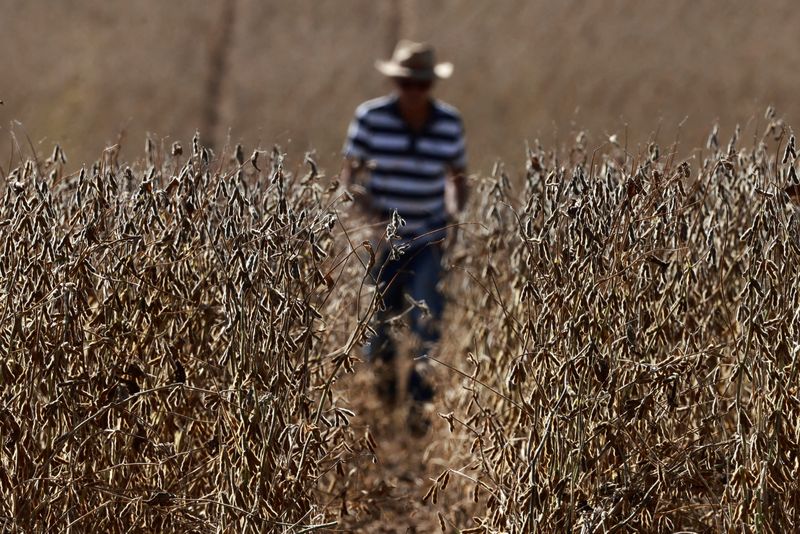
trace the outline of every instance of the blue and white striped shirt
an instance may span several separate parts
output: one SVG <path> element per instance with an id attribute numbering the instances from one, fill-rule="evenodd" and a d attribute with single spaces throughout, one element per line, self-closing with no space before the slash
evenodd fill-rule
<path id="1" fill-rule="evenodd" d="M 436 100 L 431 100 L 431 114 L 421 131 L 412 130 L 401 117 L 396 94 L 364 102 L 358 107 L 349 128 L 344 153 L 346 157 L 365 162 L 370 170 L 370 178 L 366 185 L 371 197 L 372 205 L 381 217 L 388 220 L 395 209 L 407 224 L 397 232 L 404 240 L 420 244 L 443 238 L 445 232 L 441 229 L 446 225 L 445 190 L 447 169 L 460 171 L 467 167 L 463 124 L 459 113 L 455 108 Z"/>

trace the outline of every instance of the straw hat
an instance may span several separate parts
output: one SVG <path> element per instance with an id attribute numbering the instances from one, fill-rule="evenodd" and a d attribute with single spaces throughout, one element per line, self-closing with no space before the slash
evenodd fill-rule
<path id="1" fill-rule="evenodd" d="M 396 78 L 407 78 L 420 80 L 448 79 L 453 72 L 453 64 L 448 62 L 436 63 L 433 47 L 426 43 L 418 43 L 402 39 L 396 46 L 391 59 L 387 61 L 379 60 L 375 62 L 376 68 L 386 76 Z"/>

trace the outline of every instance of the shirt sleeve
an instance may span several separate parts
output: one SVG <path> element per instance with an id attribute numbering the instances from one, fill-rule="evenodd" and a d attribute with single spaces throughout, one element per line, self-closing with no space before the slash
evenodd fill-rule
<path id="1" fill-rule="evenodd" d="M 356 160 L 366 160 L 370 158 L 371 150 L 369 128 L 365 120 L 365 114 L 359 109 L 350 123 L 343 152 L 345 157 Z"/>

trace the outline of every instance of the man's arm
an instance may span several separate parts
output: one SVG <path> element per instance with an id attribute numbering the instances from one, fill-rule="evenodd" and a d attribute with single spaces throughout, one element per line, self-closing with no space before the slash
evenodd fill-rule
<path id="1" fill-rule="evenodd" d="M 458 149 L 451 160 L 448 165 L 451 188 L 451 203 L 449 207 L 450 216 L 453 217 L 462 213 L 466 205 L 469 193 L 469 189 L 467 179 L 467 170 L 466 143 L 463 123 L 459 117 L 459 132 L 457 140 Z"/>
<path id="2" fill-rule="evenodd" d="M 342 167 L 338 177 L 339 181 L 339 185 L 344 189 L 348 189 L 353 182 L 354 178 L 353 166 L 355 162 L 347 158 L 346 157 L 343 161 Z"/>
<path id="3" fill-rule="evenodd" d="M 461 213 L 465 208 L 469 193 L 469 189 L 467 181 L 466 169 L 454 169 L 452 172 L 452 179 L 454 186 L 456 209 L 456 213 Z"/>
<path id="4" fill-rule="evenodd" d="M 469 190 L 466 173 L 466 169 L 462 168 L 451 168 L 448 174 L 449 181 L 448 188 L 448 194 L 446 200 L 447 209 L 449 217 L 454 217 L 461 213 L 464 209 L 469 195 Z"/>
<path id="5" fill-rule="evenodd" d="M 370 213 L 370 204 L 368 192 L 364 186 L 358 182 L 357 177 L 364 170 L 365 166 L 363 161 L 352 158 L 345 158 L 342 168 L 339 175 L 339 181 L 341 189 L 347 191 L 352 195 L 354 206 L 365 213 Z"/>

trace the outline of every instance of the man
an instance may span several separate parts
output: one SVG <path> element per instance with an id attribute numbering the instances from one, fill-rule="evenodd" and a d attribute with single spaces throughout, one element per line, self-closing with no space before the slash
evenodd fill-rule
<path id="1" fill-rule="evenodd" d="M 434 390 L 427 377 L 427 353 L 440 337 L 439 324 L 445 304 L 437 286 L 442 274 L 442 244 L 447 235 L 448 221 L 463 208 L 467 196 L 465 143 L 462 121 L 457 109 L 432 98 L 431 93 L 435 81 L 448 78 L 452 72 L 452 63 L 436 63 L 433 48 L 426 44 L 400 41 L 390 61 L 376 61 L 376 68 L 393 81 L 395 90 L 390 95 L 363 103 L 357 109 L 349 128 L 344 151 L 347 162 L 340 178 L 370 215 L 383 223 L 382 228 L 392 221 L 397 234 L 392 243 L 383 242 L 375 266 L 374 279 L 380 289 L 385 309 L 376 313 L 375 335 L 365 347 L 367 359 L 375 367 L 377 393 L 388 403 L 394 402 L 398 390 L 394 358 L 397 350 L 387 328 L 387 320 L 402 314 L 410 307 L 411 328 L 420 341 L 416 356 L 417 362 L 412 368 L 407 383 L 410 400 L 409 423 L 414 433 L 425 433 L 429 424 L 423 407 L 434 397 Z M 366 181 L 363 187 L 356 183 L 357 177 L 366 174 Z"/>

